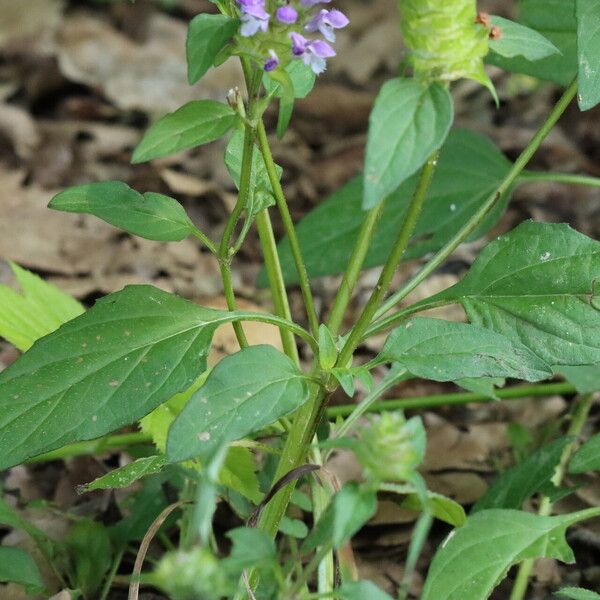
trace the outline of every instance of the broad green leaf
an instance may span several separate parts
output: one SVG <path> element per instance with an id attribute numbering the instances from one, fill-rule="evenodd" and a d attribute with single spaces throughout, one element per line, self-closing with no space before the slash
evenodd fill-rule
<path id="1" fill-rule="evenodd" d="M 31 457 L 75 441 L 93 439 L 137 420 L 177 393 L 188 388 L 206 368 L 206 358 L 214 331 L 220 325 L 236 318 L 236 314 L 202 307 L 150 286 L 128 286 L 123 290 L 103 298 L 91 309 L 39 341 L 16 362 L 0 374 L 0 469 L 7 468 Z"/>
<path id="2" fill-rule="evenodd" d="M 280 532 L 287 536 L 294 537 L 298 539 L 304 539 L 308 535 L 309 531 L 307 525 L 302 521 L 298 519 L 292 519 L 288 517 L 283 517 L 280 524 L 279 529 Z"/>
<path id="3" fill-rule="evenodd" d="M 593 283 L 600 275 L 600 242 L 591 239 L 563 224 L 545 224 L 528 221 L 523 223 L 511 232 L 490 243 L 480 254 L 465 277 L 454 286 L 428 299 L 455 301 L 463 306 L 471 322 L 502 334 L 516 342 L 521 342 L 549 365 L 588 365 L 600 363 L 600 312 L 591 302 Z"/>
<path id="4" fill-rule="evenodd" d="M 49 208 L 67 212 L 92 214 L 105 221 L 128 232 L 147 239 L 159 241 L 181 241 L 194 231 L 195 227 L 182 206 L 174 199 L 158 193 L 147 192 L 142 195 L 123 182 L 115 181 L 107 181 L 71 187 L 56 195 L 49 204 Z"/>
<path id="5" fill-rule="evenodd" d="M 582 588 L 574 587 L 564 587 L 556 593 L 559 598 L 568 598 L 572 600 L 600 600 L 600 594 Z"/>
<path id="6" fill-rule="evenodd" d="M 36 563 L 28 553 L 21 549 L 9 547 L 0 546 L 0 582 L 5 583 L 12 582 L 23 586 L 28 594 L 36 595 L 40 595 L 43 591 L 45 587 L 39 570 Z"/>
<path id="7" fill-rule="evenodd" d="M 260 345 L 249 347 L 223 359 L 211 372 L 206 382 L 193 396 L 172 425 L 167 442 L 167 459 L 173 462 L 181 461 L 194 457 L 207 458 L 221 444 L 239 439 L 272 423 L 294 411 L 308 399 L 307 379 L 291 360 L 272 346 Z"/>
<path id="8" fill-rule="evenodd" d="M 453 122 L 453 106 L 451 97 L 447 89 L 439 83 L 433 83 L 427 86 L 415 79 L 397 78 L 384 84 L 376 100 L 370 119 L 365 164 L 365 182 L 362 205 L 365 209 L 373 207 L 397 189 L 399 185 L 418 170 L 432 153 L 442 145 Z"/>
<path id="9" fill-rule="evenodd" d="M 73 298 L 29 271 L 22 268 L 14 263 L 9 263 L 21 289 L 21 293 L 5 285 L 0 285 L 0 335 L 21 351 L 27 351 L 36 340 L 54 331 L 65 322 L 78 316 L 85 311 L 83 306 Z"/>
<path id="10" fill-rule="evenodd" d="M 132 160 L 134 164 L 173 154 L 183 150 L 189 149 L 218 139 L 234 126 L 238 118 L 235 112 L 226 104 L 210 100 L 197 100 L 186 104 L 174 112 L 166 115 L 150 127 L 139 144 L 134 151 Z"/>
<path id="11" fill-rule="evenodd" d="M 213 14 L 201 13 L 192 19 L 189 26 L 186 45 L 189 83 L 194 84 L 199 81 L 213 64 L 217 56 L 237 31 L 240 23 L 238 19 L 219 14 Z"/>
<path id="12" fill-rule="evenodd" d="M 256 472 L 257 468 L 252 453 L 248 448 L 240 447 L 229 447 L 224 464 L 219 475 L 219 480 L 220 484 L 241 494 L 257 505 L 262 500 L 262 493 L 260 492 L 259 481 Z"/>
<path id="13" fill-rule="evenodd" d="M 519 55 L 530 61 L 535 61 L 556 54 L 561 54 L 557 47 L 541 34 L 535 30 L 510 20 L 497 16 L 491 16 L 491 23 L 501 29 L 501 35 L 499 39 L 492 39 L 489 43 L 490 50 L 504 57 L 511 58 Z"/>
<path id="14" fill-rule="evenodd" d="M 238 527 L 227 532 L 227 537 L 231 539 L 233 543 L 233 547 L 230 556 L 221 562 L 224 569 L 240 573 L 244 570 L 254 567 L 263 568 L 274 565 L 277 558 L 276 548 L 273 539 L 265 532 L 256 528 L 242 527 Z"/>
<path id="15" fill-rule="evenodd" d="M 316 80 L 316 76 L 312 69 L 302 61 L 292 61 L 285 69 L 289 76 L 292 82 L 294 91 L 294 97 L 299 98 L 304 98 L 310 93 L 314 86 Z M 268 72 L 263 77 L 263 84 L 267 93 L 271 93 L 277 97 L 280 97 L 282 93 L 278 81 L 272 78 Z"/>
<path id="16" fill-rule="evenodd" d="M 375 513 L 377 505 L 376 493 L 371 489 L 362 487 L 355 483 L 351 482 L 344 485 L 331 501 L 326 508 L 312 530 L 304 541 L 301 548 L 302 552 L 309 552 L 317 547 L 326 543 L 331 543 L 333 548 L 338 548 L 352 537 Z"/>
<path id="17" fill-rule="evenodd" d="M 522 0 L 518 3 L 519 9 L 519 22 L 523 25 L 537 31 L 553 44 L 561 52 L 538 60 L 528 60 L 521 56 L 506 58 L 492 51 L 486 58 L 486 61 L 512 72 L 522 73 L 561 84 L 566 85 L 570 83 L 577 73 L 577 48 L 575 6 L 575 0 Z"/>
<path id="18" fill-rule="evenodd" d="M 459 503 L 444 495 L 427 490 L 427 507 L 432 516 L 455 527 L 459 527 L 463 525 L 467 519 L 464 509 Z M 403 508 L 417 512 L 422 512 L 424 503 L 414 486 L 410 484 L 402 484 L 395 486 L 396 493 L 407 494 L 398 504 Z M 385 491 L 392 491 L 390 486 L 386 486 Z"/>
<path id="19" fill-rule="evenodd" d="M 597 0 L 576 0 L 577 36 L 578 60 L 578 99 L 580 110 L 587 110 L 600 103 L 600 6 Z"/>
<path id="20" fill-rule="evenodd" d="M 498 509 L 486 510 L 469 517 L 465 525 L 451 532 L 438 550 L 431 564 L 420 600 L 464 600 L 468 598 L 483 600 L 488 598 L 496 585 L 503 579 L 511 566 L 525 559 L 552 558 L 569 563 L 574 562 L 574 555 L 565 538 L 566 529 L 573 524 L 600 515 L 600 509 L 596 508 L 561 516 L 545 517 L 519 511 Z"/>
<path id="21" fill-rule="evenodd" d="M 343 584 L 337 591 L 340 595 L 339 597 L 343 600 L 392 600 L 392 597 L 382 590 L 372 582 L 368 580 L 362 580 L 358 581 L 350 581 Z"/>
<path id="22" fill-rule="evenodd" d="M 580 394 L 590 393 L 600 391 L 600 365 L 594 365 L 570 366 L 562 366 L 555 368 L 555 372 L 565 377 L 577 390 Z"/>
<path id="23" fill-rule="evenodd" d="M 412 259 L 437 250 L 445 244 L 496 189 L 512 165 L 490 140 L 474 132 L 457 129 L 452 131 L 443 147 L 428 195 L 405 258 Z M 363 191 L 362 177 L 357 177 L 319 205 L 298 224 L 297 232 L 310 277 L 316 277 L 343 272 L 350 257 L 365 215 L 361 207 Z M 365 268 L 381 265 L 385 262 L 402 224 L 408 204 L 416 186 L 417 176 L 412 176 L 389 196 L 365 261 Z M 284 276 L 287 283 L 297 283 L 297 274 L 288 242 L 286 238 L 278 244 Z M 497 220 L 504 210 L 509 197 L 507 194 L 469 239 L 475 239 L 487 231 Z M 261 273 L 260 284 L 266 285 L 266 275 Z"/>
<path id="24" fill-rule="evenodd" d="M 521 509 L 524 502 L 550 482 L 561 459 L 562 454 L 566 446 L 571 442 L 570 438 L 561 438 L 551 443 L 544 445 L 520 463 L 501 474 L 474 506 L 472 510 L 473 513 L 492 508 Z"/>
<path id="25" fill-rule="evenodd" d="M 18 512 L 14 509 L 0 496 L 0 525 L 4 525 L 10 528 L 21 529 L 27 533 L 39 544 L 46 544 L 48 539 L 45 533 L 21 517 Z"/>
<path id="26" fill-rule="evenodd" d="M 127 487 L 145 476 L 158 473 L 164 468 L 166 462 L 165 457 L 161 455 L 157 455 L 138 459 L 122 467 L 116 469 L 103 476 L 98 478 L 91 482 L 80 487 L 78 491 L 83 492 L 88 492 L 100 489 L 115 489 Z"/>
<path id="27" fill-rule="evenodd" d="M 502 388 L 505 384 L 505 379 L 496 377 L 485 377 L 481 378 L 462 378 L 455 381 L 456 384 L 465 389 L 474 393 L 487 395 L 490 398 L 497 400 L 496 388 Z"/>
<path id="28" fill-rule="evenodd" d="M 600 470 L 600 434 L 596 434 L 584 443 L 576 452 L 570 461 L 568 469 L 570 473 L 583 473 L 593 471 Z"/>
<path id="29" fill-rule="evenodd" d="M 393 331 L 389 336 L 378 359 L 388 362 L 396 362 L 416 376 L 437 381 L 453 381 L 466 377 L 508 377 L 532 381 L 544 380 L 552 375 L 551 369 L 535 354 L 521 343 L 512 341 L 503 335 L 478 326 L 435 319 L 419 317 L 410 320 Z"/>
<path id="30" fill-rule="evenodd" d="M 280 140 L 287 130 L 292 114 L 294 105 L 295 93 L 294 84 L 287 70 L 277 69 L 269 73 L 269 77 L 278 83 L 277 94 L 279 98 L 279 106 L 278 119 L 276 129 L 277 135 Z"/>

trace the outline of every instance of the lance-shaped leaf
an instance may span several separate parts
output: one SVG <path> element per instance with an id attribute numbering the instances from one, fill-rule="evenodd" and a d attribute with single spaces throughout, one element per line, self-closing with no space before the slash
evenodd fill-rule
<path id="1" fill-rule="evenodd" d="M 422 212 L 406 255 L 406 259 L 419 257 L 442 247 L 496 189 L 512 165 L 489 139 L 469 130 L 457 129 L 451 132 L 441 151 L 437 167 Z M 361 176 L 352 180 L 310 212 L 300 223 L 297 230 L 308 272 L 313 277 L 343 272 L 350 257 L 365 215 L 362 209 L 363 182 Z M 389 196 L 365 261 L 365 267 L 373 267 L 384 263 L 396 238 L 417 182 L 417 176 L 412 176 Z M 297 281 L 297 274 L 288 242 L 285 238 L 279 245 L 282 267 L 286 281 L 291 284 Z M 497 220 L 504 210 L 510 195 L 506 195 L 469 239 L 475 239 L 487 231 Z M 266 285 L 266 276 L 261 275 L 261 283 Z"/>
<path id="2" fill-rule="evenodd" d="M 569 473 L 583 473 L 593 471 L 600 470 L 600 434 L 596 434 L 584 443 L 576 452 L 573 456 L 569 464 Z"/>
<path id="3" fill-rule="evenodd" d="M 560 590 L 556 593 L 559 598 L 568 598 L 572 600 L 600 600 L 600 594 L 582 588 L 574 587 L 565 587 Z"/>
<path id="4" fill-rule="evenodd" d="M 217 140 L 233 127 L 238 117 L 236 113 L 226 104 L 210 100 L 197 100 L 186 104 L 174 112 L 166 115 L 150 127 L 135 150 L 132 159 L 132 163 L 139 163 L 169 155 L 207 143 Z"/>
<path id="5" fill-rule="evenodd" d="M 0 583 L 13 582 L 23 586 L 28 594 L 35 595 L 40 595 L 43 591 L 45 587 L 39 570 L 36 563 L 30 555 L 22 549 L 9 547 L 0 547 Z"/>
<path id="6" fill-rule="evenodd" d="M 595 282 L 600 276 L 600 243 L 562 224 L 543 224 L 529 221 L 489 244 L 478 257 L 465 277 L 454 286 L 429 299 L 455 301 L 461 303 L 471 322 L 502 334 L 514 341 L 524 344 L 550 365 L 588 365 L 600 363 L 600 311 L 593 296 Z"/>
<path id="7" fill-rule="evenodd" d="M 418 170 L 432 153 L 442 145 L 450 129 L 453 119 L 453 108 L 452 99 L 447 89 L 442 84 L 434 83 L 427 86 L 415 79 L 397 78 L 384 84 L 376 100 L 370 119 L 365 165 L 365 181 L 363 201 L 363 208 L 371 208 L 395 190 L 406 179 Z"/>
<path id="8" fill-rule="evenodd" d="M 490 40 L 490 50 L 500 55 L 508 58 L 520 55 L 530 61 L 536 61 L 551 55 L 561 53 L 554 44 L 538 32 L 528 27 L 501 17 L 495 16 L 491 16 L 491 24 L 500 28 L 501 34 L 499 38 Z"/>
<path id="9" fill-rule="evenodd" d="M 55 196 L 49 204 L 49 208 L 61 211 L 92 214 L 113 225 L 143 238 L 159 241 L 180 241 L 192 233 L 196 229 L 182 206 L 174 199 L 161 194 L 148 192 L 142 195 L 123 182 L 115 181 L 108 181 L 81 185 L 69 188 Z"/>
<path id="10" fill-rule="evenodd" d="M 122 467 L 116 469 L 102 476 L 87 484 L 78 487 L 78 492 L 83 493 L 101 489 L 115 489 L 127 487 L 142 478 L 146 476 L 158 473 L 162 471 L 166 463 L 164 455 L 155 455 L 157 456 L 144 457 L 136 460 Z"/>
<path id="11" fill-rule="evenodd" d="M 222 444 L 241 438 L 272 423 L 300 407 L 308 398 L 309 391 L 306 377 L 289 358 L 271 346 L 261 345 L 246 348 L 220 361 L 210 374 L 205 384 L 195 393 L 171 426 L 167 442 L 167 459 L 174 462 L 194 457 L 208 458 Z"/>
<path id="12" fill-rule="evenodd" d="M 600 6 L 596 0 L 576 0 L 577 34 L 578 62 L 578 100 L 581 110 L 588 110 L 600 102 L 600 70 L 599 66 L 600 46 Z"/>
<path id="13" fill-rule="evenodd" d="M 0 374 L 0 469 L 4 469 L 36 455 L 75 441 L 93 439 L 139 419 L 175 394 L 188 388 L 206 368 L 206 358 L 215 329 L 221 324 L 236 318 L 236 314 L 205 308 L 150 286 L 130 286 L 99 301 L 93 308 L 35 343 L 33 347 L 11 366 Z"/>
<path id="14" fill-rule="evenodd" d="M 498 333 L 473 325 L 428 318 L 415 318 L 395 329 L 389 336 L 379 357 L 383 361 L 396 362 L 416 376 L 439 381 L 453 381 L 463 378 L 494 377 L 508 377 L 534 381 L 546 379 L 552 375 L 551 369 L 535 354 L 519 342 L 515 342 Z"/>
<path id="15" fill-rule="evenodd" d="M 566 542 L 565 532 L 568 527 L 580 521 L 600 515 L 600 509 L 596 508 L 561 516 L 547 517 L 513 510 L 493 509 L 480 512 L 468 518 L 466 524 L 450 533 L 437 552 L 432 562 L 420 600 L 464 600 L 468 598 L 487 599 L 495 587 L 504 577 L 511 566 L 525 559 L 552 558 L 569 563 L 574 562 L 573 552 Z"/>
<path id="16" fill-rule="evenodd" d="M 213 64 L 218 55 L 236 32 L 240 24 L 239 19 L 229 17 L 225 15 L 201 13 L 192 19 L 189 26 L 186 45 L 188 69 L 188 80 L 190 84 L 197 83 Z"/>

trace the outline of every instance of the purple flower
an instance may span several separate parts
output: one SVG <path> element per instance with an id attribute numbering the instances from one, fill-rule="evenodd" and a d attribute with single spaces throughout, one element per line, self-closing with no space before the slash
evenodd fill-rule
<path id="1" fill-rule="evenodd" d="M 297 57 L 302 58 L 306 65 L 310 66 L 312 70 L 315 74 L 319 74 L 325 71 L 326 67 L 326 59 L 335 56 L 336 54 L 332 47 L 327 42 L 320 40 L 308 40 L 298 33 L 292 32 L 290 35 L 292 42 L 292 53 Z"/>
<path id="2" fill-rule="evenodd" d="M 278 8 L 276 12 L 276 16 L 279 22 L 288 25 L 294 24 L 297 20 L 298 16 L 298 12 L 291 6 L 288 5 Z"/>
<path id="3" fill-rule="evenodd" d="M 306 26 L 305 29 L 310 32 L 315 32 L 319 31 L 329 42 L 334 42 L 336 37 L 335 34 L 334 29 L 340 29 L 348 25 L 349 21 L 347 17 L 340 11 L 335 9 L 331 10 L 322 9 Z"/>
<path id="4" fill-rule="evenodd" d="M 328 3 L 332 1 L 330 0 L 301 0 L 300 3 L 302 6 L 309 7 L 315 6 L 315 5 L 323 3 Z"/>
<path id="5" fill-rule="evenodd" d="M 266 32 L 268 29 L 268 25 L 270 17 L 269 13 L 265 9 L 265 0 L 238 0 L 242 14 L 241 15 L 242 26 L 240 30 L 241 36 L 250 37 L 254 35 L 259 31 Z"/>
<path id="6" fill-rule="evenodd" d="M 267 73 L 277 68 L 280 63 L 279 59 L 275 51 L 271 49 L 269 52 L 269 58 L 265 59 L 264 65 L 264 69 Z"/>

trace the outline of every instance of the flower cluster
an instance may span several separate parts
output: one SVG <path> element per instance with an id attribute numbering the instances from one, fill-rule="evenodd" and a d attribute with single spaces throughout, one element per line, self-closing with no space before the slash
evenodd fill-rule
<path id="1" fill-rule="evenodd" d="M 273 0 L 237 0 L 240 11 L 241 24 L 240 35 L 245 38 L 250 38 L 254 41 L 253 48 L 263 56 L 263 66 L 265 71 L 272 71 L 281 64 L 285 65 L 292 59 L 301 59 L 316 74 L 322 73 L 326 68 L 326 60 L 336 54 L 332 46 L 336 38 L 335 30 L 344 28 L 350 21 L 340 10 L 319 8 L 319 5 L 331 2 L 331 0 L 296 0 L 277 3 Z M 320 35 L 325 39 L 304 36 L 309 34 Z"/>

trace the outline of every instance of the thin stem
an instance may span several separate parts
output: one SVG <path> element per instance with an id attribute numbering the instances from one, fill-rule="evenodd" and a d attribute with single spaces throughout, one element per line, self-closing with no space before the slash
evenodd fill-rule
<path id="1" fill-rule="evenodd" d="M 576 94 L 577 90 L 577 83 L 575 79 L 565 91 L 545 121 L 515 162 L 495 192 L 491 194 L 485 202 L 479 209 L 443 248 L 406 284 L 386 301 L 376 313 L 376 319 L 382 316 L 402 300 L 417 287 L 446 260 L 463 241 L 478 227 L 491 210 L 517 180 L 528 163 L 564 112 Z"/>
<path id="2" fill-rule="evenodd" d="M 433 395 L 398 399 L 390 399 L 371 403 L 364 412 L 378 412 L 398 410 L 417 410 L 451 406 L 458 406 L 473 403 L 479 403 L 496 402 L 496 400 L 484 394 L 468 392 Z M 555 395 L 570 395 L 576 393 L 575 387 L 567 383 L 546 383 L 535 385 L 522 385 L 496 390 L 496 397 L 503 400 L 514 400 L 529 397 L 541 397 Z M 356 404 L 334 406 L 327 408 L 327 417 L 333 421 L 340 417 L 346 417 L 354 412 L 358 408 Z"/>
<path id="3" fill-rule="evenodd" d="M 331 549 L 331 544 L 329 543 L 319 548 L 307 565 L 303 570 L 302 575 L 291 587 L 287 593 L 287 597 L 291 599 L 295 598 L 299 591 L 306 585 L 317 568 L 323 559 Z"/>
<path id="4" fill-rule="evenodd" d="M 227 307 L 229 311 L 237 311 L 237 306 L 233 285 L 231 271 L 231 265 L 229 259 L 220 260 L 220 270 Z M 239 344 L 242 349 L 248 346 L 248 342 L 241 324 L 238 320 L 232 323 L 235 334 Z"/>
<path id="5" fill-rule="evenodd" d="M 600 187 L 600 178 L 591 176 L 567 173 L 547 172 L 541 172 L 525 171 L 520 175 L 519 180 L 520 183 L 524 183 L 545 182 L 567 184 L 590 186 L 591 187 Z"/>
<path id="6" fill-rule="evenodd" d="M 99 600 L 107 600 L 113 584 L 116 575 L 124 554 L 125 548 L 121 548 L 121 549 L 117 551 L 115 556 L 110 570 L 107 575 L 102 591 L 99 597 Z"/>
<path id="7" fill-rule="evenodd" d="M 192 229 L 192 234 L 203 243 L 212 254 L 216 255 L 219 252 L 216 246 L 203 232 L 196 228 Z"/>
<path id="8" fill-rule="evenodd" d="M 310 332 L 316 337 L 318 333 L 319 324 L 308 276 L 295 228 L 279 178 L 266 133 L 264 124 L 261 119 L 257 126 L 257 135 L 258 143 L 267 171 L 269 179 L 289 242 L 299 279 L 299 283 L 307 314 Z"/>
<path id="9" fill-rule="evenodd" d="M 560 462 L 552 479 L 553 484 L 558 487 L 562 484 L 564 478 L 567 471 L 568 464 L 577 447 L 578 441 L 577 439 L 580 435 L 589 415 L 590 410 L 595 398 L 595 394 L 585 394 L 578 398 L 572 410 L 571 422 L 567 432 L 567 436 L 571 436 L 576 439 L 570 444 L 566 446 L 562 453 Z M 529 579 L 535 563 L 535 559 L 527 559 L 520 564 L 512 590 L 510 600 L 524 600 L 529 584 Z M 552 501 L 547 497 L 543 497 L 538 512 L 539 516 L 550 516 L 552 509 Z"/>
<path id="10" fill-rule="evenodd" d="M 264 260 L 271 291 L 274 308 L 277 315 L 291 321 L 292 317 L 278 254 L 269 212 L 265 209 L 257 215 L 256 222 Z M 293 334 L 287 329 L 280 326 L 280 333 L 284 352 L 299 364 L 298 349 Z"/>
<path id="11" fill-rule="evenodd" d="M 380 217 L 382 213 L 385 203 L 385 199 L 368 212 L 359 232 L 358 237 L 338 291 L 327 322 L 327 325 L 334 336 L 338 333 L 340 328 L 354 289 L 362 268 Z"/>
<path id="12" fill-rule="evenodd" d="M 388 290 L 396 270 L 407 248 L 421 212 L 435 169 L 437 163 L 438 151 L 435 151 L 422 168 L 419 181 L 408 209 L 397 239 L 384 266 L 376 287 L 342 349 L 337 364 L 343 366 L 347 365 L 386 294 Z"/>

